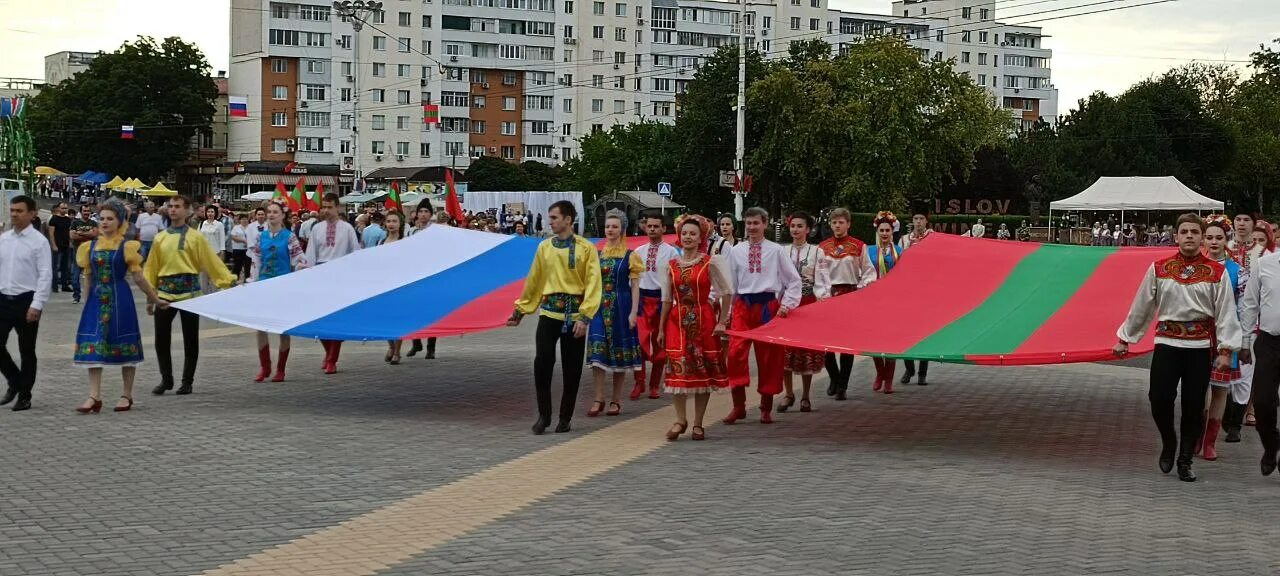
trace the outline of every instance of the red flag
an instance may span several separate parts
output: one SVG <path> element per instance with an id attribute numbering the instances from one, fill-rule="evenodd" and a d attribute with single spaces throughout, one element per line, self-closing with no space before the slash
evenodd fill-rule
<path id="1" fill-rule="evenodd" d="M 282 178 L 278 178 L 275 190 L 275 192 L 272 197 L 272 202 L 283 202 L 287 196 L 288 192 Z"/>
<path id="2" fill-rule="evenodd" d="M 400 200 L 400 189 L 398 181 L 392 181 L 390 187 L 390 192 L 384 204 L 387 210 L 402 210 L 402 206 Z"/>
<path id="3" fill-rule="evenodd" d="M 462 207 L 456 192 L 456 188 L 452 169 L 446 169 L 446 185 L 447 189 L 446 206 L 446 211 L 455 222 L 457 226 L 466 226 L 466 221 Z"/>
<path id="4" fill-rule="evenodd" d="M 290 211 L 296 212 L 300 210 L 302 206 L 303 199 L 305 196 L 305 186 L 303 177 L 297 180 L 292 194 L 287 197 L 287 204 Z"/>
<path id="5" fill-rule="evenodd" d="M 313 197 L 304 195 L 303 204 L 304 209 L 314 212 L 319 211 L 320 207 L 317 201 L 323 199 L 324 192 L 323 183 L 321 180 L 318 184 Z"/>

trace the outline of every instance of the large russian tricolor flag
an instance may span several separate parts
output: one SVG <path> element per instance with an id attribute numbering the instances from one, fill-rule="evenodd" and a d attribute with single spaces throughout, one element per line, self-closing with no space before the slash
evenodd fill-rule
<path id="1" fill-rule="evenodd" d="M 357 252 L 326 264 L 186 301 L 173 305 L 212 319 L 257 330 L 302 337 L 341 340 L 384 340 L 458 335 L 504 327 L 541 239 L 494 234 L 434 224 L 423 232 L 400 241 Z M 641 237 L 628 239 L 633 246 L 647 241 Z"/>
<path id="2" fill-rule="evenodd" d="M 903 253 L 901 264 L 866 289 L 799 308 L 784 318 L 738 336 L 808 349 L 888 357 L 1000 365 L 1056 364 L 1114 359 L 1111 350 L 1117 341 L 1116 330 L 1125 318 L 1141 279 L 1152 262 L 1177 248 L 1120 248 L 1071 246 L 970 238 L 936 233 Z M 1130 347 L 1131 357 L 1153 351 L 1153 330 L 1141 342 Z"/>
<path id="3" fill-rule="evenodd" d="M 247 97 L 239 96 L 229 96 L 228 100 L 229 108 L 229 115 L 232 117 L 248 117 L 248 101 Z"/>

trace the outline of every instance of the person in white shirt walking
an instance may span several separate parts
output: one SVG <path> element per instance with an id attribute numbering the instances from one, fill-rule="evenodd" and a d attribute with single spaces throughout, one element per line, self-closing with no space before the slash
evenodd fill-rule
<path id="1" fill-rule="evenodd" d="M 350 254 L 361 248 L 355 231 L 349 223 L 341 219 L 338 206 L 339 198 L 337 194 L 328 193 L 323 197 L 321 209 L 323 220 L 312 227 L 312 238 L 305 251 L 306 260 L 317 266 Z M 325 374 L 334 374 L 341 349 L 342 341 L 336 340 L 320 340 L 326 352 L 322 367 Z"/>
<path id="2" fill-rule="evenodd" d="M 31 396 L 36 377 L 36 342 L 42 310 L 50 295 L 53 281 L 51 246 L 48 241 L 32 224 L 37 212 L 36 202 L 28 196 L 20 195 L 12 199 L 10 205 L 11 228 L 0 235 L 0 371 L 6 378 L 8 387 L 0 405 L 5 405 L 15 401 L 12 411 L 22 411 L 31 408 Z M 7 348 L 10 331 L 17 332 L 21 365 L 15 364 Z"/>
<path id="3" fill-rule="evenodd" d="M 1263 446 L 1263 454 L 1260 464 L 1261 473 L 1267 477 L 1276 470 L 1280 456 L 1280 432 L 1277 428 L 1277 406 L 1280 395 L 1280 252 L 1268 252 L 1254 258 L 1250 272 L 1252 276 L 1246 287 L 1241 304 L 1241 323 L 1246 332 L 1240 356 L 1243 362 L 1250 354 L 1250 338 L 1248 331 L 1257 326 L 1256 336 L 1252 341 L 1252 353 L 1257 355 L 1252 383 L 1252 400 L 1256 422 L 1255 427 Z"/>
<path id="4" fill-rule="evenodd" d="M 666 363 L 666 353 L 662 345 L 657 342 L 657 335 L 661 331 L 662 285 L 666 276 L 669 263 L 680 257 L 680 251 L 675 247 L 664 242 L 665 224 L 663 217 L 657 213 L 648 213 L 640 218 L 649 242 L 635 251 L 645 263 L 645 269 L 639 280 L 640 301 L 637 328 L 643 361 L 649 364 L 648 379 L 649 398 L 654 399 L 660 398 L 661 383 Z M 635 372 L 635 384 L 630 395 L 631 400 L 638 400 L 645 390 L 646 371 L 643 362 L 641 369 Z"/>
<path id="5" fill-rule="evenodd" d="M 155 237 L 159 232 L 165 228 L 164 217 L 158 213 L 155 204 L 148 201 L 145 205 L 145 212 L 138 215 L 135 225 L 138 229 L 138 234 L 142 249 L 142 258 L 145 261 L 151 249 Z"/>

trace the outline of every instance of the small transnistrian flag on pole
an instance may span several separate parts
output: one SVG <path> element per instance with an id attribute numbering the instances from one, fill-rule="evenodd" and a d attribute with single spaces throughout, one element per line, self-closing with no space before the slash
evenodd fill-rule
<path id="1" fill-rule="evenodd" d="M 232 117 L 248 117 L 248 101 L 247 97 L 230 96 L 228 99 L 229 105 L 229 115 Z"/>
<path id="2" fill-rule="evenodd" d="M 427 104 L 423 106 L 424 110 L 424 123 L 429 124 L 439 124 L 439 105 L 433 104 Z"/>
<path id="3" fill-rule="evenodd" d="M 121 139 L 134 139 L 134 125 L 121 125 Z"/>

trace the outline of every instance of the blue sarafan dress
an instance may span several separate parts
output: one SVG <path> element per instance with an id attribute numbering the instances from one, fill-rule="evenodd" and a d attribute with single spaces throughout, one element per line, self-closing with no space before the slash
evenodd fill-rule
<path id="1" fill-rule="evenodd" d="M 141 271 L 142 261 L 139 241 L 125 241 L 122 234 L 112 238 L 101 238 L 81 244 L 76 258 L 89 280 L 89 288 L 77 333 L 74 363 L 89 368 L 109 366 L 135 366 L 143 361 L 140 330 L 132 291 L 127 278 L 129 273 Z"/>
<path id="2" fill-rule="evenodd" d="M 602 278 L 602 297 L 600 309 L 589 325 L 588 336 L 588 365 L 609 372 L 632 371 L 640 370 L 643 366 L 637 330 L 630 326 L 628 319 L 632 305 L 632 286 L 645 270 L 645 265 L 638 255 L 623 245 L 607 247 L 599 252 Z"/>

